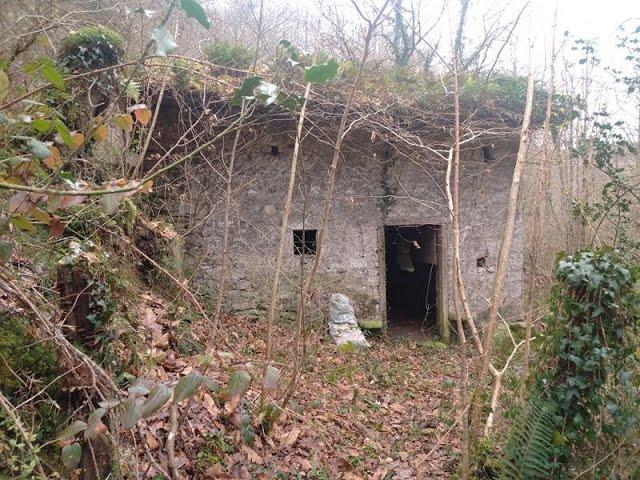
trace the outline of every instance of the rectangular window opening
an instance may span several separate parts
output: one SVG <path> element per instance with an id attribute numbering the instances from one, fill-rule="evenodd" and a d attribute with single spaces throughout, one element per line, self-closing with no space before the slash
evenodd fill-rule
<path id="1" fill-rule="evenodd" d="M 294 255 L 316 255 L 316 240 L 317 230 L 293 230 Z"/>
<path id="2" fill-rule="evenodd" d="M 481 257 L 477 258 L 477 267 L 480 268 L 486 268 L 487 264 L 487 257 L 485 256 L 483 257 Z"/>

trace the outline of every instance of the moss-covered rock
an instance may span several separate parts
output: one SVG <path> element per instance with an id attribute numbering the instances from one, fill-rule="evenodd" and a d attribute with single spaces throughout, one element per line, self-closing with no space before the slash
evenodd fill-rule
<path id="1" fill-rule="evenodd" d="M 379 330 L 383 329 L 383 320 L 379 317 L 372 317 L 374 318 L 358 319 L 358 324 L 361 329 L 366 330 Z"/>
<path id="2" fill-rule="evenodd" d="M 72 34 L 65 40 L 59 60 L 60 64 L 72 71 L 87 71 L 110 66 L 117 64 L 124 53 L 123 42 L 119 34 L 109 29 L 99 26 L 91 26 L 83 28 Z"/>

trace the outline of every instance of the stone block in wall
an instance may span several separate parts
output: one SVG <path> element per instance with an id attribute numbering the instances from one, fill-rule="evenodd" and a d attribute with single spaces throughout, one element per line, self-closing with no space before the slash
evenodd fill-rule
<path id="1" fill-rule="evenodd" d="M 259 303 L 258 299 L 253 295 L 246 292 L 242 292 L 238 290 L 232 290 L 227 293 L 225 301 L 226 306 L 228 311 L 240 312 L 248 310 L 252 310 L 257 308 Z"/>

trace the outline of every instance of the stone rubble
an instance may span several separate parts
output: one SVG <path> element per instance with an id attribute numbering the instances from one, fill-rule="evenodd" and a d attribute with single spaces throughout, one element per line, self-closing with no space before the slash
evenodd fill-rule
<path id="1" fill-rule="evenodd" d="M 336 344 L 341 345 L 349 343 L 362 347 L 371 347 L 365 338 L 363 333 L 358 325 L 350 299 L 346 296 L 342 294 L 332 294 L 330 299 L 329 318 L 329 326 L 330 334 Z"/>

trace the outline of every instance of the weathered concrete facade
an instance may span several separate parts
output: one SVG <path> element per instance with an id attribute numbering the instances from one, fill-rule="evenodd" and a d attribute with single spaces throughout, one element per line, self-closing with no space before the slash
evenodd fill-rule
<path id="1" fill-rule="evenodd" d="M 371 143 L 369 137 L 358 142 L 351 141 L 345 147 L 338 167 L 333 204 L 323 247 L 323 259 L 318 278 L 316 299 L 324 306 L 330 293 L 344 293 L 352 298 L 357 315 L 363 319 L 385 319 L 384 225 L 439 225 L 443 242 L 441 260 L 446 264 L 442 270 L 445 292 L 439 292 L 448 306 L 451 302 L 451 268 L 449 216 L 446 204 L 445 183 L 446 164 L 434 157 L 414 159 L 399 155 L 384 142 Z M 266 134 L 241 150 L 236 161 L 229 253 L 230 265 L 226 308 L 237 311 L 259 311 L 265 308 L 274 267 L 282 208 L 287 186 L 293 143 L 291 134 Z M 495 160 L 485 160 L 480 147 L 463 152 L 460 189 L 462 238 L 461 255 L 464 278 L 473 312 L 481 319 L 488 306 L 505 218 L 507 201 L 515 159 L 516 145 L 512 143 L 496 143 Z M 293 230 L 319 228 L 326 177 L 332 154 L 330 143 L 308 136 L 303 143 L 285 253 L 284 274 L 281 289 L 283 309 L 294 303 L 300 268 L 300 256 L 294 255 Z M 203 218 L 202 228 L 189 238 L 192 257 L 197 259 L 200 289 L 213 292 L 217 285 L 223 226 L 223 209 L 220 202 L 211 212 L 193 211 L 193 205 L 182 205 L 184 209 Z M 518 217 L 504 292 L 505 308 L 501 311 L 506 317 L 516 315 L 521 311 L 523 253 L 522 228 Z M 224 188 L 219 178 L 212 174 L 210 179 L 201 179 L 199 194 L 222 198 Z"/>

